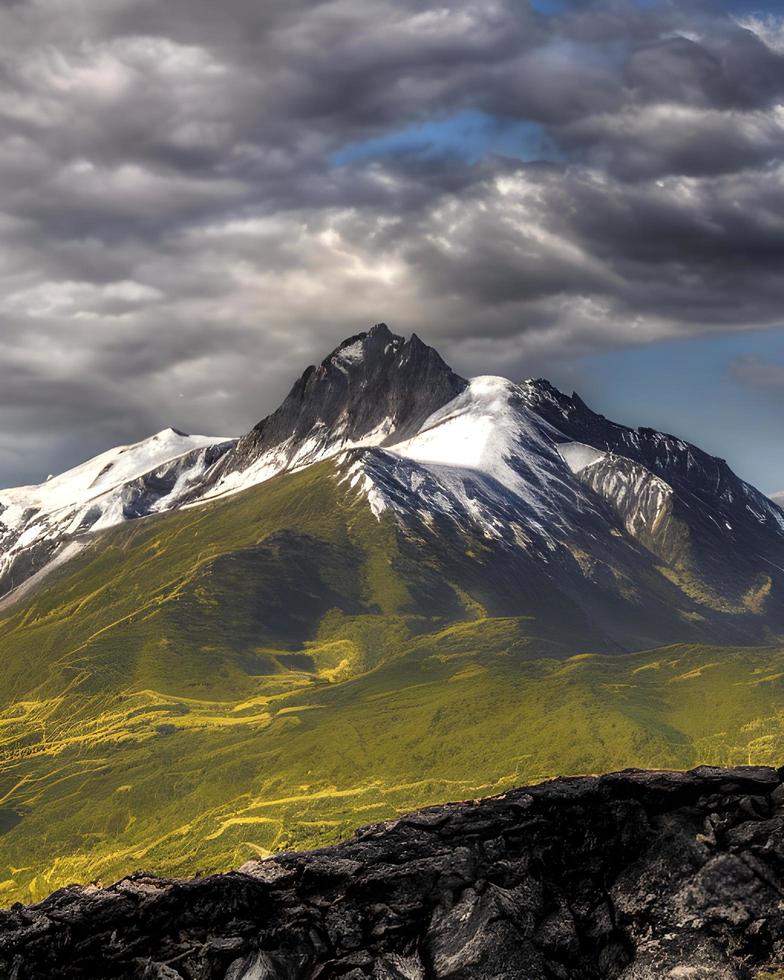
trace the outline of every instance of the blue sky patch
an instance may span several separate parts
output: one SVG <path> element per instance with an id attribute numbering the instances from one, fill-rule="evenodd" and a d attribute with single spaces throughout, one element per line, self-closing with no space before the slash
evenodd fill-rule
<path id="1" fill-rule="evenodd" d="M 468 110 L 452 116 L 413 125 L 371 139 L 347 145 L 332 155 L 329 161 L 336 166 L 393 156 L 457 157 L 470 165 L 489 155 L 509 156 L 527 161 L 558 158 L 555 149 L 550 145 L 540 124 L 525 120 L 500 119 L 476 110 Z"/>
<path id="2" fill-rule="evenodd" d="M 781 412 L 784 408 L 784 328 L 677 340 L 584 357 L 578 368 L 580 393 L 593 409 L 625 424 L 650 426 L 683 437 L 711 453 L 726 458 L 737 474 L 768 493 L 784 489 L 784 465 L 781 458 Z M 733 364 L 780 366 L 782 383 L 777 383 L 775 369 L 767 380 L 761 371 L 762 384 L 744 380 Z"/>
<path id="3" fill-rule="evenodd" d="M 536 10 L 542 13 L 550 15 L 555 15 L 563 12 L 566 8 L 565 0 L 531 0 L 531 6 Z"/>

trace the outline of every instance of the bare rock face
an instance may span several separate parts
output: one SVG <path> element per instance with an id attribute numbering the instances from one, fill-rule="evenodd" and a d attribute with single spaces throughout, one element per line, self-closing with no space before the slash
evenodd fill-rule
<path id="1" fill-rule="evenodd" d="M 207 483 L 216 483 L 234 470 L 244 471 L 255 462 L 274 453 L 281 470 L 294 463 L 301 465 L 341 447 L 368 439 L 377 446 L 400 441 L 413 435 L 431 414 L 449 402 L 467 387 L 467 381 L 454 373 L 435 350 L 422 342 L 415 334 L 408 340 L 393 334 L 385 324 L 379 322 L 370 331 L 348 338 L 317 366 L 309 366 L 297 381 L 280 407 L 254 427 L 210 473 Z"/>
<path id="2" fill-rule="evenodd" d="M 333 977 L 382 980 L 519 980 L 590 980 L 594 978 L 713 980 L 778 978 L 784 959 L 784 771 L 752 767 L 733 769 L 702 768 L 689 773 L 631 771 L 607 776 L 562 779 L 481 802 L 434 807 L 360 832 L 346 844 L 310 853 L 292 853 L 246 865 L 237 872 L 189 881 L 163 880 L 140 872 L 107 889 L 71 886 L 34 907 L 17 906 L 0 913 L 0 975 L 11 980 L 145 978 L 163 980 L 298 980 Z"/>
<path id="3" fill-rule="evenodd" d="M 618 513 L 630 533 L 655 554 L 676 567 L 688 569 L 720 594 L 738 601 L 754 582 L 760 583 L 760 557 L 766 569 L 781 564 L 782 528 L 781 512 L 762 493 L 739 478 L 724 461 L 679 438 L 645 427 L 633 429 L 616 423 L 592 411 L 575 393 L 570 398 L 542 380 L 527 384 L 529 406 L 567 437 L 608 454 L 600 464 L 586 468 L 579 476 Z M 665 495 L 651 514 L 651 480 L 663 487 Z M 742 541 L 730 570 L 721 555 L 726 548 Z M 644 527 L 635 529 L 630 521 L 631 511 Z"/>

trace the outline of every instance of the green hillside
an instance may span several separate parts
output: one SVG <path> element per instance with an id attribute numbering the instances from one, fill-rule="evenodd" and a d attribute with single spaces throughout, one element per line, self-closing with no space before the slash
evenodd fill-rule
<path id="1" fill-rule="evenodd" d="M 681 646 L 627 656 L 570 656 L 529 617 L 490 617 L 478 597 L 445 577 L 436 563 L 411 562 L 389 517 L 378 523 L 361 499 L 346 493 L 328 462 L 217 503 L 115 528 L 44 582 L 39 592 L 0 613 L 0 901 L 31 900 L 71 881 L 110 880 L 139 867 L 179 875 L 231 867 L 259 854 L 332 842 L 359 826 L 426 803 L 484 795 L 556 774 L 610 770 L 632 765 L 683 768 L 698 763 L 776 763 L 784 753 L 784 648 L 734 649 Z"/>

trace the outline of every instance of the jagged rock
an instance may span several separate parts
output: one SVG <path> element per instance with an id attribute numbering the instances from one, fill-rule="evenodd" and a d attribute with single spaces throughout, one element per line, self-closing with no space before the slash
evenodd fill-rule
<path id="1" fill-rule="evenodd" d="M 381 980 L 554 980 L 681 978 L 687 980 L 754 980 L 784 967 L 784 772 L 766 768 L 702 769 L 687 773 L 629 771 L 605 776 L 561 779 L 481 802 L 438 807 L 359 831 L 350 842 L 316 852 L 283 854 L 232 873 L 187 881 L 163 880 L 141 872 L 107 889 L 70 887 L 30 909 L 19 905 L 0 913 L 0 975 L 18 980 L 95 978 L 177 980 L 295 980 L 332 977 Z"/>
<path id="2" fill-rule="evenodd" d="M 307 368 L 279 409 L 256 426 L 236 447 L 237 456 L 253 447 L 261 453 L 289 439 L 296 441 L 309 436 L 318 424 L 349 442 L 361 440 L 382 425 L 389 425 L 388 434 L 398 442 L 415 433 L 432 413 L 450 401 L 466 388 L 468 382 L 453 372 L 433 347 L 426 346 L 414 333 L 408 341 L 394 334 L 381 322 L 367 332 L 347 339 L 317 366 Z"/>
<path id="3" fill-rule="evenodd" d="M 745 546 L 738 554 L 739 564 L 755 568 L 751 575 L 759 574 L 757 562 L 762 555 L 764 564 L 779 563 L 780 545 L 776 543 L 782 526 L 780 510 L 770 507 L 766 497 L 737 476 L 723 459 L 714 457 L 680 438 L 645 427 L 633 429 L 620 425 L 591 410 L 578 395 L 567 396 L 542 380 L 525 384 L 529 404 L 541 416 L 578 445 L 590 446 L 597 456 L 576 475 L 609 503 L 631 534 L 655 554 L 676 567 L 693 571 L 719 593 L 730 594 L 728 569 L 720 556 L 728 542 L 743 539 Z M 733 576 L 739 572 L 738 563 L 734 563 Z"/>
<path id="4" fill-rule="evenodd" d="M 319 364 L 307 367 L 278 409 L 255 425 L 208 474 L 202 487 L 193 489 L 194 501 L 212 487 L 231 486 L 240 473 L 254 474 L 244 479 L 257 480 L 259 472 L 267 474 L 309 464 L 339 451 L 342 447 L 366 443 L 380 446 L 397 443 L 415 434 L 427 418 L 466 389 L 468 382 L 452 371 L 435 349 L 426 345 L 414 334 L 407 340 L 394 334 L 381 322 L 368 331 L 348 338 Z"/>

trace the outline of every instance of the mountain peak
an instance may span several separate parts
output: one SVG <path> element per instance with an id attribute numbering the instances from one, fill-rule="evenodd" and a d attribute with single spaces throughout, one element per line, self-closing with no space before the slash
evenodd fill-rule
<path id="1" fill-rule="evenodd" d="M 167 438 L 173 436 L 183 438 L 190 438 L 190 434 L 173 426 L 168 426 L 154 435 L 152 438 L 159 439 Z"/>
<path id="2" fill-rule="evenodd" d="M 44 565 L 65 541 L 114 523 L 236 493 L 283 473 L 333 459 L 337 484 L 365 497 L 373 515 L 387 509 L 418 540 L 435 533 L 437 547 L 456 533 L 495 543 L 525 582 L 537 582 L 552 570 L 553 589 L 574 588 L 600 626 L 596 635 L 622 643 L 682 636 L 682 622 L 697 623 L 697 631 L 730 608 L 740 636 L 744 614 L 755 637 L 762 617 L 777 630 L 784 613 L 772 576 L 780 567 L 784 512 L 737 478 L 723 462 L 676 438 L 647 428 L 629 429 L 592 412 L 576 394 L 567 395 L 542 378 L 516 383 L 492 375 L 463 380 L 416 333 L 405 339 L 381 323 L 347 338 L 319 363 L 306 369 L 279 408 L 238 441 L 215 443 L 167 429 L 136 446 L 121 447 L 44 485 L 0 494 L 0 548 L 6 548 L 6 582 L 15 583 Z M 702 585 L 696 599 L 665 575 L 656 588 L 644 629 L 627 620 L 615 582 L 648 581 L 662 563 Z M 676 622 L 659 632 L 662 609 L 675 610 Z M 590 590 L 609 588 L 605 614 L 594 615 L 604 599 Z M 28 544 L 34 527 L 38 549 L 31 559 Z M 689 604 L 708 597 L 708 608 L 696 612 Z"/>
<path id="3" fill-rule="evenodd" d="M 414 434 L 428 417 L 467 388 L 467 381 L 454 373 L 435 350 L 413 334 L 408 340 L 394 333 L 381 321 L 367 331 L 349 337 L 340 344 L 317 366 L 311 366 L 301 375 L 280 407 L 260 422 L 240 441 L 232 458 L 224 463 L 243 472 L 270 453 L 275 457 L 277 470 L 303 465 L 352 445 L 384 445 L 404 439 Z"/>
<path id="4" fill-rule="evenodd" d="M 322 362 L 322 367 L 326 367 L 331 364 L 359 364 L 395 353 L 405 344 L 404 338 L 393 334 L 385 323 L 377 323 L 368 332 L 363 332 L 348 338 L 338 345 Z"/>
<path id="5" fill-rule="evenodd" d="M 392 333 L 386 323 L 380 322 L 367 331 L 351 336 L 340 343 L 322 362 L 321 367 L 326 368 L 333 364 L 343 370 L 347 367 L 355 367 L 360 374 L 405 370 L 417 372 L 423 362 L 430 362 L 432 367 L 437 367 L 445 371 L 452 371 L 435 349 L 429 346 L 414 332 L 407 341 L 403 336 Z"/>

